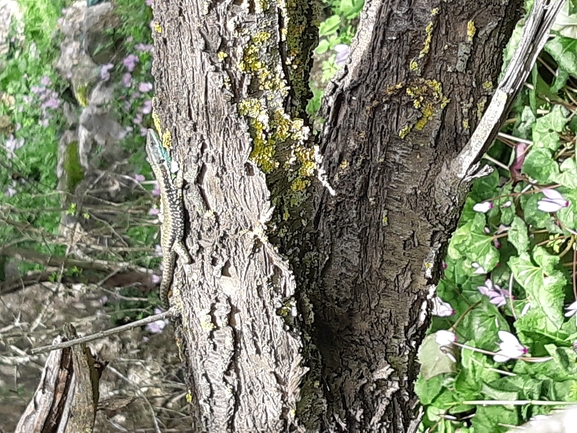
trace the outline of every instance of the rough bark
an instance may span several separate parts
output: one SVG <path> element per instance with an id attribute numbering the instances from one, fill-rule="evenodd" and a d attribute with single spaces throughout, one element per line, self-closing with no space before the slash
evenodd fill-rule
<path id="1" fill-rule="evenodd" d="M 315 310 L 316 342 L 323 359 L 322 376 L 330 391 L 326 421 L 332 430 L 341 425 L 343 431 L 408 431 L 410 420 L 416 418 L 417 398 L 411 391 L 418 372 L 416 351 L 426 329 L 426 300 L 430 287 L 438 281 L 442 253 L 457 222 L 461 205 L 436 188 L 437 178 L 465 145 L 479 121 L 496 85 L 502 62 L 501 54 L 518 16 L 520 2 L 411 2 L 393 0 L 386 2 L 371 2 L 363 17 L 352 62 L 328 92 L 328 119 L 321 141 L 328 181 L 337 193 L 334 197 L 324 191 L 319 194 L 315 207 L 321 252 L 329 258 L 320 271 L 319 290 L 309 293 Z"/>
<path id="2" fill-rule="evenodd" d="M 442 251 L 456 223 L 459 204 L 435 189 L 435 178 L 468 140 L 489 98 L 501 67 L 501 52 L 518 17 L 520 1 L 443 2 L 367 1 L 349 64 L 326 94 L 326 125 L 321 141 L 326 177 L 334 196 L 312 179 L 315 157 L 304 113 L 311 48 L 315 43 L 314 13 L 308 1 L 211 2 L 185 0 L 155 3 L 155 111 L 163 131 L 170 132 L 174 157 L 184 170 L 189 187 L 184 196 L 189 219 L 186 241 L 194 262 L 176 270 L 185 283 L 174 288 L 172 302 L 182 310 L 179 346 L 188 365 L 193 431 L 409 431 L 417 403 L 411 387 L 419 369 L 414 356 L 426 326 L 426 288 L 437 281 Z M 198 187 L 206 210 L 193 200 Z"/>

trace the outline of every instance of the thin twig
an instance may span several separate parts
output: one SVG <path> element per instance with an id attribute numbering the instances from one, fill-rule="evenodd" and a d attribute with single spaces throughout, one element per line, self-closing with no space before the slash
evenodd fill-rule
<path id="1" fill-rule="evenodd" d="M 123 332 L 140 326 L 170 317 L 174 317 L 178 314 L 174 308 L 171 309 L 163 313 L 155 315 L 124 325 L 100 332 L 76 339 L 53 345 L 38 347 L 40 348 L 31 349 L 30 353 L 34 355 L 59 349 L 70 347 L 75 345 L 92 341 L 108 336 Z"/>

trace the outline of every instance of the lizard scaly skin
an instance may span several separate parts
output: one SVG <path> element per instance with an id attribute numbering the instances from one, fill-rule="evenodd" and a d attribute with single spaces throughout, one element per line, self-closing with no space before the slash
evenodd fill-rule
<path id="1" fill-rule="evenodd" d="M 169 294 L 174 272 L 177 253 L 185 263 L 190 263 L 191 259 L 182 239 L 184 234 L 184 217 L 182 197 L 182 189 L 183 179 L 182 170 L 179 170 L 174 181 L 170 169 L 170 163 L 167 159 L 167 154 L 155 131 L 148 129 L 146 148 L 149 162 L 157 180 L 161 194 L 161 222 L 162 276 L 160 287 L 160 298 L 162 305 L 165 309 L 169 308 Z"/>

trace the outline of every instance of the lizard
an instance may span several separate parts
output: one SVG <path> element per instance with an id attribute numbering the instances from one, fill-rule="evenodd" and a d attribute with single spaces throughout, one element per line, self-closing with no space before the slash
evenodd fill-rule
<path id="1" fill-rule="evenodd" d="M 169 301 L 169 294 L 173 279 L 177 255 L 187 264 L 191 262 L 191 258 L 183 241 L 184 231 L 184 216 L 182 192 L 183 180 L 182 170 L 178 170 L 176 177 L 173 181 L 167 152 L 157 134 L 154 130 L 148 128 L 146 147 L 149 162 L 158 183 L 161 195 L 160 214 L 161 225 L 162 277 L 160 288 L 160 300 L 163 307 L 168 310 L 170 306 Z"/>

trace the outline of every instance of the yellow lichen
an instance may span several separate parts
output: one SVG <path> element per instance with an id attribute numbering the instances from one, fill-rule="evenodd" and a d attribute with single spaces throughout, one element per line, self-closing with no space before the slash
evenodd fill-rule
<path id="1" fill-rule="evenodd" d="M 228 57 L 228 54 L 226 52 L 220 51 L 217 53 L 217 57 L 221 63 L 224 59 Z"/>
<path id="2" fill-rule="evenodd" d="M 408 135 L 412 128 L 410 125 L 407 125 L 401 129 L 398 134 L 401 139 L 403 139 Z"/>
<path id="3" fill-rule="evenodd" d="M 152 116 L 153 124 L 157 132 L 160 136 L 162 136 L 162 132 L 161 127 L 160 118 L 156 112 L 154 111 L 153 110 Z M 153 101 L 153 106 L 154 104 L 154 99 Z"/>
<path id="4" fill-rule="evenodd" d="M 476 28 L 474 22 L 475 21 L 470 20 L 467 24 L 467 40 L 468 42 L 472 42 L 473 38 L 476 33 Z"/>
<path id="5" fill-rule="evenodd" d="M 166 130 L 162 135 L 162 144 L 164 148 L 169 149 L 171 148 L 171 134 L 169 130 Z"/>
<path id="6" fill-rule="evenodd" d="M 415 74 L 420 74 L 420 67 L 418 63 L 414 58 L 413 60 L 411 60 L 409 67 L 411 71 L 417 73 Z"/>
<path id="7" fill-rule="evenodd" d="M 427 26 L 425 29 L 426 35 L 423 48 L 419 54 L 419 58 L 421 58 L 425 56 L 429 51 L 432 38 L 432 34 L 434 26 L 432 20 Z"/>
<path id="8" fill-rule="evenodd" d="M 291 190 L 296 191 L 302 191 L 306 189 L 310 183 L 311 182 L 307 180 L 299 177 L 292 182 L 291 186 Z"/>
<path id="9" fill-rule="evenodd" d="M 477 117 L 479 120 L 483 116 L 485 109 L 487 101 L 487 98 L 484 97 L 478 102 L 477 107 Z"/>
<path id="10" fill-rule="evenodd" d="M 463 119 L 462 123 L 463 129 L 469 129 L 470 126 L 469 123 L 468 119 Z"/>
<path id="11" fill-rule="evenodd" d="M 386 94 L 390 95 L 394 93 L 398 90 L 402 88 L 404 85 L 402 82 L 400 83 L 398 83 L 393 86 L 387 86 L 387 88 L 385 92 Z"/>
<path id="12" fill-rule="evenodd" d="M 159 23 L 155 21 L 154 23 L 153 21 L 153 26 L 154 30 L 158 33 L 162 33 L 162 28 Z"/>
<path id="13" fill-rule="evenodd" d="M 420 119 L 415 123 L 414 128 L 417 130 L 422 130 L 430 120 L 434 117 L 436 113 L 444 108 L 451 100 L 443 96 L 441 83 L 435 80 L 428 80 L 418 79 L 406 88 L 406 93 L 413 101 L 413 106 L 420 111 L 422 115 Z M 406 126 L 399 133 L 399 137 L 404 138 L 410 132 L 411 128 Z"/>
<path id="14" fill-rule="evenodd" d="M 433 10 L 432 8 L 431 15 L 432 16 L 436 16 L 439 12 L 439 8 L 434 8 Z"/>
<path id="15" fill-rule="evenodd" d="M 490 81 L 485 81 L 482 85 L 483 89 L 487 91 L 492 91 L 494 87 L 492 82 Z"/>

